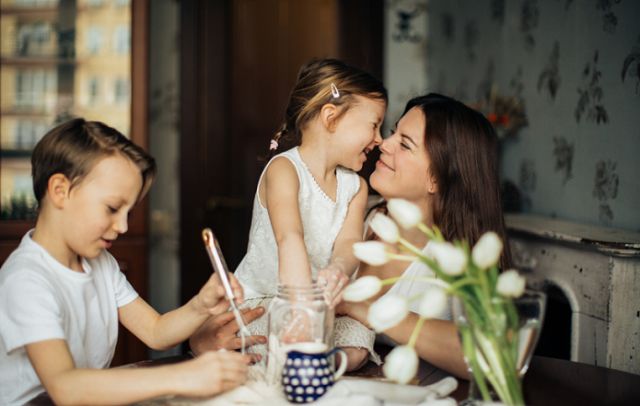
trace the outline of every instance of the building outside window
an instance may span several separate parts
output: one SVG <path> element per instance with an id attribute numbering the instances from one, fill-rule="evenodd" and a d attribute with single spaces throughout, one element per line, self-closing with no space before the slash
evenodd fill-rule
<path id="1" fill-rule="evenodd" d="M 114 83 L 114 100 L 116 104 L 125 104 L 129 103 L 130 95 L 130 84 L 128 79 L 117 78 Z"/>
<path id="2" fill-rule="evenodd" d="M 102 28 L 95 26 L 90 26 L 87 31 L 86 36 L 86 49 L 90 55 L 95 55 L 99 53 L 102 43 Z"/>
<path id="3" fill-rule="evenodd" d="M 116 53 L 122 55 L 130 53 L 130 30 L 128 25 L 120 25 L 115 28 L 113 36 L 113 48 Z"/>
<path id="4" fill-rule="evenodd" d="M 90 105 L 94 105 L 98 103 L 99 97 L 99 80 L 97 77 L 93 77 L 89 79 L 88 84 L 88 104 Z"/>

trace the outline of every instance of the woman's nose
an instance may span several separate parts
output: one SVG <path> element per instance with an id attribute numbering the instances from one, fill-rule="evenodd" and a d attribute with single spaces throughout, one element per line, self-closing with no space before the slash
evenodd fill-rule
<path id="1" fill-rule="evenodd" d="M 389 137 L 387 138 L 382 140 L 382 141 L 379 146 L 380 151 L 386 153 L 391 153 L 392 147 L 392 142 L 391 138 L 393 137 Z"/>

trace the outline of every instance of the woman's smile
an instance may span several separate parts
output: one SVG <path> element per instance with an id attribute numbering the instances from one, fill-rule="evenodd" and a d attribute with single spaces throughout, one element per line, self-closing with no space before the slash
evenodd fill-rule
<path id="1" fill-rule="evenodd" d="M 391 166 L 384 162 L 384 161 L 381 156 L 380 158 L 376 163 L 376 168 L 386 169 L 392 171 L 396 172 L 395 171 Z"/>

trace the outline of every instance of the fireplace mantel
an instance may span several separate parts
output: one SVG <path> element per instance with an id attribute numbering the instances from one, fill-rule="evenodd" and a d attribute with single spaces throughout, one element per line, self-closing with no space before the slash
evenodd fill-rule
<path id="1" fill-rule="evenodd" d="M 536 215 L 522 214 L 510 214 L 505 216 L 515 265 L 523 271 L 534 285 L 554 284 L 565 294 L 571 306 L 572 314 L 571 337 L 571 360 L 640 374 L 640 233 L 629 231 L 588 225 Z"/>

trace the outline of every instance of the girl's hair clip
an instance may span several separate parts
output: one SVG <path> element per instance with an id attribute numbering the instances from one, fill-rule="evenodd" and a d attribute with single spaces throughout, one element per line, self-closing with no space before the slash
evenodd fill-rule
<path id="1" fill-rule="evenodd" d="M 331 83 L 330 87 L 333 98 L 338 98 L 340 97 L 340 93 L 338 89 L 337 88 L 334 83 Z"/>
<path id="2" fill-rule="evenodd" d="M 277 150 L 278 146 L 278 142 L 274 139 L 271 139 L 270 142 L 269 150 Z"/>

